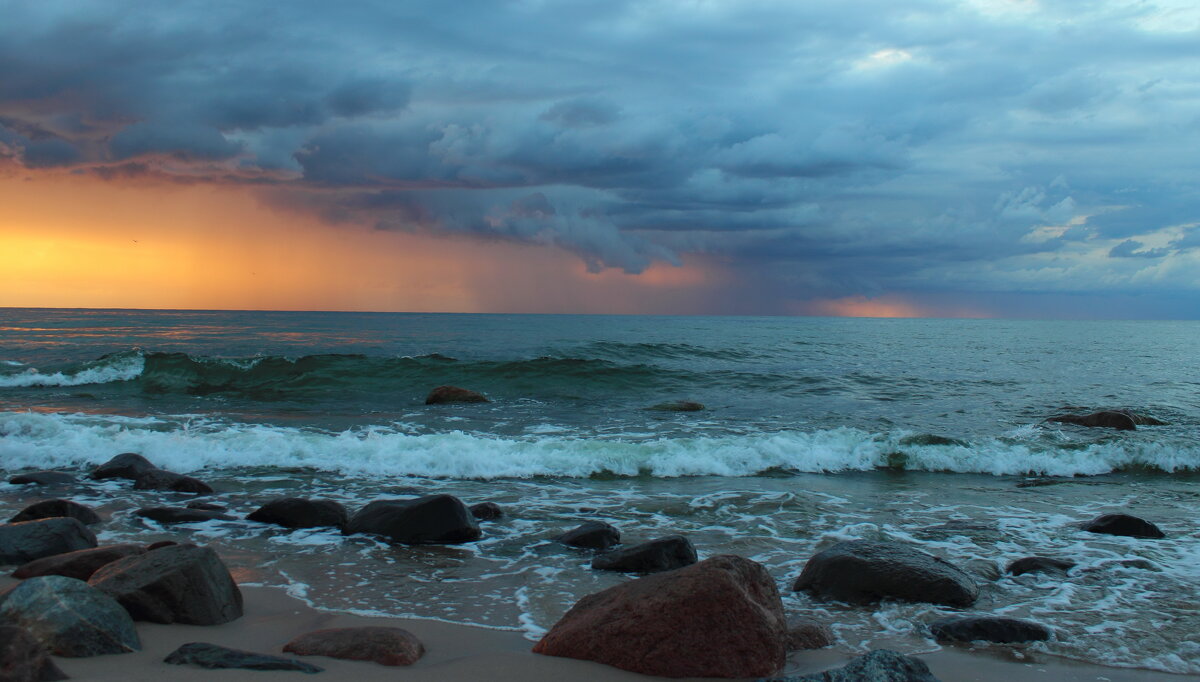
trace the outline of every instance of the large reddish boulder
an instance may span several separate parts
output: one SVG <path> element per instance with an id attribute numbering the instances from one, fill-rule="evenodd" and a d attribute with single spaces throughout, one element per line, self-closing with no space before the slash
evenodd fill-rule
<path id="1" fill-rule="evenodd" d="M 171 545 L 115 561 L 104 566 L 91 576 L 88 583 L 116 599 L 134 619 L 165 624 L 218 625 L 237 619 L 243 614 L 243 597 L 229 572 L 213 549 L 192 545 Z"/>
<path id="2" fill-rule="evenodd" d="M 46 647 L 25 628 L 3 624 L 0 628 L 0 680 L 7 682 L 53 682 L 69 679 L 53 662 Z"/>
<path id="3" fill-rule="evenodd" d="M 46 557 L 23 564 L 11 574 L 14 578 L 23 579 L 48 575 L 58 575 L 86 581 L 101 567 L 120 559 L 146 552 L 146 547 L 138 544 L 118 544 L 87 549 Z"/>
<path id="4" fill-rule="evenodd" d="M 317 655 L 341 659 L 370 661 L 387 666 L 406 666 L 414 663 L 424 654 L 424 646 L 415 636 L 406 630 L 394 627 L 357 627 L 317 630 L 294 638 L 283 647 L 283 651 L 303 656 Z"/>
<path id="5" fill-rule="evenodd" d="M 676 570 L 654 574 L 584 597 L 561 618 L 533 649 L 534 653 L 594 661 L 638 673 L 670 677 L 707 677 L 740 678 L 770 676 L 785 663 L 787 626 L 776 584 L 763 566 L 743 557 L 722 555 Z"/>
<path id="6" fill-rule="evenodd" d="M 99 524 L 102 519 L 92 508 L 69 500 L 59 499 L 49 499 L 28 506 L 10 519 L 8 523 L 16 523 L 47 518 L 65 517 L 74 518 L 87 525 Z"/>
<path id="7" fill-rule="evenodd" d="M 454 386 L 446 385 L 435 387 L 429 394 L 425 401 L 426 405 L 464 402 L 467 403 L 477 403 L 490 402 L 485 396 L 475 391 Z"/>

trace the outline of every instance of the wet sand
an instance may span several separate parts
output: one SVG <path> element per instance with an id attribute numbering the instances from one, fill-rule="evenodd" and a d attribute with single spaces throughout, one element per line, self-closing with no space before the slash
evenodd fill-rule
<path id="1" fill-rule="evenodd" d="M 378 680 L 520 680 L 525 682 L 575 680 L 610 682 L 655 679 L 594 663 L 531 654 L 531 643 L 519 633 L 425 620 L 365 617 L 319 611 L 279 589 L 243 586 L 246 616 L 230 624 L 212 627 L 137 623 L 144 649 L 137 653 L 80 659 L 55 658 L 61 669 L 73 679 L 121 682 L 148 680 L 264 680 L 280 678 L 305 679 L 302 673 L 287 671 L 212 670 L 164 664 L 161 659 L 183 643 L 200 641 L 280 656 L 282 646 L 293 637 L 315 629 L 375 625 L 400 626 L 412 632 L 426 645 L 426 655 L 409 668 L 391 668 L 367 662 L 344 661 L 321 657 L 301 658 L 326 670 L 317 679 L 353 679 L 359 682 Z M 948 649 L 920 656 L 942 682 L 1007 682 L 1043 679 L 1047 682 L 1135 682 L 1200 680 L 1197 676 L 1087 665 L 1046 657 L 1028 663 L 1004 659 L 1001 654 Z M 851 657 L 835 650 L 795 652 L 789 658 L 786 674 L 808 673 L 841 666 Z M 0 589 L 17 582 L 3 577 Z"/>

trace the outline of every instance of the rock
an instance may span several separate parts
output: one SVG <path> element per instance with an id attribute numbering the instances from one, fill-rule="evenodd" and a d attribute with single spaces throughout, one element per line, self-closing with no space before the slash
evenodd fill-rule
<path id="1" fill-rule="evenodd" d="M 854 659 L 847 665 L 841 668 L 808 675 L 778 678 L 769 682 L 939 682 L 922 660 L 885 649 L 879 649 Z"/>
<path id="2" fill-rule="evenodd" d="M 171 540 L 162 540 L 146 545 L 146 551 L 153 551 L 164 547 L 175 546 L 179 545 L 181 543 Z"/>
<path id="3" fill-rule="evenodd" d="M 444 385 L 434 388 L 428 395 L 425 401 L 425 405 L 462 402 L 471 403 L 476 403 L 491 402 L 488 398 L 477 392 L 462 388 L 453 386 Z"/>
<path id="4" fill-rule="evenodd" d="M 818 649 L 830 646 L 834 643 L 834 634 L 828 626 L 812 618 L 802 617 L 788 620 L 786 636 L 786 647 L 789 652 L 803 650 Z"/>
<path id="5" fill-rule="evenodd" d="M 57 485 L 68 485 L 76 482 L 76 476 L 64 472 L 52 471 L 38 471 L 18 475 L 9 479 L 9 483 L 17 485 L 27 484 L 48 486 Z"/>
<path id="6" fill-rule="evenodd" d="M 207 484 L 195 478 L 176 473 L 163 470 L 156 470 L 143 474 L 135 479 L 134 488 L 144 490 L 166 490 L 183 493 L 200 494 L 210 494 L 215 491 Z"/>
<path id="7" fill-rule="evenodd" d="M 156 466 L 140 455 L 135 453 L 124 453 L 116 456 L 94 469 L 90 475 L 91 479 L 121 478 L 135 480 L 144 474 L 157 470 Z"/>
<path id="8" fill-rule="evenodd" d="M 387 666 L 406 666 L 415 663 L 424 653 L 424 646 L 414 635 L 404 629 L 393 627 L 356 627 L 313 631 L 294 638 L 283 647 L 283 651 L 303 656 L 316 655 L 341 659 L 370 661 Z"/>
<path id="9" fill-rule="evenodd" d="M 797 591 L 804 590 L 823 598 L 858 604 L 870 603 L 884 598 L 957 606 L 969 606 L 977 599 L 979 590 L 973 579 L 960 569 L 945 561 L 906 544 L 859 540 L 838 543 L 810 558 L 792 588 Z"/>
<path id="10" fill-rule="evenodd" d="M 588 521 L 576 528 L 557 537 L 555 541 L 571 546 L 602 550 L 607 549 L 620 543 L 620 532 L 614 527 L 607 523 L 598 521 Z"/>
<path id="11" fill-rule="evenodd" d="M 661 403 L 652 406 L 647 409 L 658 411 L 683 412 L 688 412 L 701 411 L 705 409 L 704 405 L 698 402 L 686 401 L 673 401 Z"/>
<path id="12" fill-rule="evenodd" d="M 970 444 L 962 440 L 935 434 L 921 433 L 923 434 L 915 434 L 903 437 L 897 442 L 902 446 L 949 446 L 968 447 Z"/>
<path id="13" fill-rule="evenodd" d="M 504 515 L 502 508 L 494 502 L 485 502 L 472 505 L 468 508 L 475 519 L 488 521 L 502 518 Z"/>
<path id="14" fill-rule="evenodd" d="M 194 642 L 182 645 L 162 660 L 168 664 L 181 665 L 193 665 L 209 669 L 242 669 L 263 671 L 276 670 L 297 671 L 311 674 L 321 672 L 323 668 L 298 660 L 282 657 L 239 650 L 208 643 Z"/>
<path id="15" fill-rule="evenodd" d="M 586 596 L 573 606 L 533 648 L 534 653 L 594 661 L 641 674 L 671 677 L 698 677 L 753 678 L 772 674 L 784 665 L 786 622 L 775 582 L 762 565 L 742 557 L 723 555 L 673 571 L 647 576 Z"/>
<path id="16" fill-rule="evenodd" d="M 134 619 L 169 624 L 215 625 L 232 621 L 242 616 L 242 595 L 226 567 L 212 549 L 193 545 L 173 545 L 118 560 L 99 569 L 89 580 L 89 584 L 117 599 Z"/>
<path id="17" fill-rule="evenodd" d="M 1065 573 L 1075 566 L 1074 562 L 1039 556 L 1032 556 L 1019 559 L 1012 562 L 1005 569 L 1007 573 L 1017 576 L 1027 573 L 1040 572 L 1054 572 Z"/>
<path id="18" fill-rule="evenodd" d="M 1103 411 L 1085 415 L 1069 414 L 1059 415 L 1048 418 L 1046 421 L 1071 424 L 1088 427 L 1098 427 L 1113 428 L 1119 430 L 1136 430 L 1136 420 L 1125 412 L 1115 411 Z"/>
<path id="19" fill-rule="evenodd" d="M 1127 415 L 1134 420 L 1134 423 L 1139 426 L 1148 425 L 1152 426 L 1165 425 L 1169 425 L 1169 423 L 1148 415 L 1136 413 L 1130 410 L 1122 409 L 1113 411 Z"/>
<path id="20" fill-rule="evenodd" d="M 155 521 L 162 524 L 195 523 L 217 520 L 235 520 L 237 518 L 220 512 L 195 509 L 168 507 L 149 507 L 136 510 L 135 515 Z"/>
<path id="21" fill-rule="evenodd" d="M 0 525 L 0 564 L 21 564 L 44 557 L 97 546 L 96 536 L 87 527 L 74 518 L 56 517 L 12 524 Z"/>
<path id="22" fill-rule="evenodd" d="M 1165 535 L 1155 524 L 1134 516 L 1123 514 L 1105 514 L 1085 523 L 1081 526 L 1084 531 L 1095 533 L 1139 538 L 1156 539 L 1164 539 Z"/>
<path id="23" fill-rule="evenodd" d="M 49 651 L 26 628 L 3 624 L 0 628 L 0 680 L 7 682 L 53 682 L 69 679 L 49 657 Z"/>
<path id="24" fill-rule="evenodd" d="M 474 518 L 461 500 L 450 495 L 443 494 L 423 497 L 411 500 L 381 500 L 370 503 L 351 518 L 345 529 L 345 534 L 366 533 L 383 536 L 391 541 L 408 544 L 453 544 L 473 541 L 481 538 L 481 532 Z"/>
<path id="25" fill-rule="evenodd" d="M 58 575 L 86 581 L 97 570 L 104 565 L 125 557 L 144 553 L 147 548 L 137 544 L 119 544 L 86 549 L 46 557 L 23 564 L 11 574 L 14 578 L 23 579 L 48 575 Z"/>
<path id="26" fill-rule="evenodd" d="M 226 511 L 227 507 L 223 505 L 210 502 L 198 501 L 188 502 L 185 507 L 189 509 L 194 509 L 208 511 Z"/>
<path id="27" fill-rule="evenodd" d="M 961 642 L 984 641 L 1002 644 L 1049 640 L 1051 634 L 1050 630 L 1044 626 L 1033 622 L 1001 617 L 973 616 L 943 619 L 930 624 L 930 631 L 939 642 Z"/>
<path id="28" fill-rule="evenodd" d="M 46 518 L 65 517 L 74 518 L 87 525 L 99 523 L 101 519 L 97 513 L 89 507 L 72 501 L 60 499 L 52 499 L 36 503 L 27 507 L 9 520 L 10 523 L 15 523 Z"/>
<path id="29" fill-rule="evenodd" d="M 28 579 L 0 595 L 0 622 L 25 628 L 55 655 L 70 657 L 84 657 L 140 651 L 141 644 L 132 620 L 115 600 L 80 580 L 61 576 L 43 576 Z"/>
<path id="30" fill-rule="evenodd" d="M 679 535 L 671 535 L 627 548 L 608 552 L 595 557 L 590 566 L 594 569 L 626 572 L 649 573 L 671 570 L 697 563 L 696 549 L 688 539 Z"/>
<path id="31" fill-rule="evenodd" d="M 324 527 L 344 528 L 348 520 L 347 510 L 340 503 L 330 500 L 313 500 L 293 497 L 273 500 L 251 513 L 246 519 L 253 521 L 272 524 L 294 529 Z"/>

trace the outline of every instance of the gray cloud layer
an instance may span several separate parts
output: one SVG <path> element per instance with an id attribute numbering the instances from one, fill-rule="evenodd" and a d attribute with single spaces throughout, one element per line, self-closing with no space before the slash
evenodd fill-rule
<path id="1" fill-rule="evenodd" d="M 1200 147 L 1200 13 L 1184 2 L 1069 2 L 1053 0 L 853 0 L 839 3 L 739 0 L 560 2 L 291 2 L 268 8 L 242 2 L 102 2 L 0 2 L 0 152 L 29 168 L 67 168 L 109 176 L 148 174 L 190 181 L 259 183 L 267 199 L 339 222 L 469 234 L 556 246 L 576 252 L 594 269 L 616 267 L 631 272 L 696 254 L 719 259 L 752 283 L 760 312 L 793 300 L 900 292 L 933 298 L 1091 292 L 1134 297 L 1159 293 L 1175 302 L 1175 314 L 1195 314 L 1200 278 L 1196 149 Z"/>

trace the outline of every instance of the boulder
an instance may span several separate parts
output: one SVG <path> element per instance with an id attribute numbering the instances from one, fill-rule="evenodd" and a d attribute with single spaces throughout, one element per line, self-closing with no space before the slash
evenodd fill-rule
<path id="1" fill-rule="evenodd" d="M 705 409 L 704 405 L 698 402 L 680 400 L 661 403 L 652 406 L 648 409 L 656 411 L 683 412 L 688 412 L 701 411 Z"/>
<path id="2" fill-rule="evenodd" d="M 72 501 L 60 499 L 51 499 L 42 501 L 29 506 L 10 519 L 9 523 L 16 523 L 47 518 L 64 517 L 74 518 L 87 525 L 97 524 L 102 520 L 95 511 L 89 507 Z"/>
<path id="3" fill-rule="evenodd" d="M 76 482 L 76 477 L 69 473 L 54 471 L 38 471 L 18 475 L 9 479 L 9 484 L 19 485 L 28 484 L 45 486 L 64 485 L 72 484 Z"/>
<path id="4" fill-rule="evenodd" d="M 21 564 L 44 557 L 98 546 L 95 534 L 75 518 L 56 517 L 17 523 L 0 525 L 0 564 Z"/>
<path id="5" fill-rule="evenodd" d="M 176 473 L 163 470 L 155 470 L 143 474 L 135 479 L 134 488 L 144 490 L 164 490 L 183 493 L 198 494 L 210 494 L 215 491 L 207 484 L 195 478 Z"/>
<path id="6" fill-rule="evenodd" d="M 381 500 L 370 503 L 351 518 L 345 529 L 346 534 L 365 533 L 378 535 L 395 542 L 409 544 L 453 544 L 479 540 L 481 532 L 473 516 L 462 501 L 450 495 L 442 494 L 407 500 Z"/>
<path id="7" fill-rule="evenodd" d="M 140 651 L 141 644 L 132 620 L 115 600 L 80 580 L 61 576 L 43 576 L 28 579 L 0 595 L 0 622 L 25 628 L 55 655 L 70 657 L 84 657 Z"/>
<path id="8" fill-rule="evenodd" d="M 488 398 L 477 392 L 454 386 L 445 385 L 434 388 L 428 395 L 425 401 L 425 405 L 466 402 L 467 403 L 477 403 L 490 402 Z"/>
<path id="9" fill-rule="evenodd" d="M 488 521 L 495 520 L 503 517 L 504 513 L 501 507 L 493 502 L 482 502 L 470 506 L 469 510 L 475 519 Z"/>
<path id="10" fill-rule="evenodd" d="M 534 653 L 594 661 L 641 674 L 674 677 L 754 678 L 773 674 L 784 665 L 786 624 L 776 583 L 763 566 L 743 557 L 720 555 L 680 569 L 639 578 L 584 597 L 569 610 L 533 648 Z"/>
<path id="11" fill-rule="evenodd" d="M 86 581 L 97 570 L 104 565 L 125 557 L 145 553 L 146 547 L 136 544 L 119 544 L 86 549 L 46 557 L 23 564 L 11 574 L 14 578 L 23 579 L 48 575 L 58 575 Z"/>
<path id="12" fill-rule="evenodd" d="M 601 550 L 607 549 L 620 543 L 621 533 L 610 524 L 598 521 L 589 521 L 557 537 L 555 541 L 571 546 Z"/>
<path id="13" fill-rule="evenodd" d="M 210 502 L 200 501 L 191 501 L 184 506 L 189 509 L 193 509 L 209 511 L 226 511 L 227 507 L 223 505 Z"/>
<path id="14" fill-rule="evenodd" d="M 1164 538 L 1165 534 L 1153 523 L 1134 516 L 1123 514 L 1105 514 L 1081 525 L 1084 531 L 1095 533 L 1139 538 L 1158 539 Z"/>
<path id="15" fill-rule="evenodd" d="M 808 675 L 779 678 L 768 682 L 939 682 L 923 661 L 888 650 L 880 649 L 854 659 L 848 664 L 841 668 Z"/>
<path id="16" fill-rule="evenodd" d="M 296 671 L 312 674 L 322 672 L 323 668 L 294 659 L 234 649 L 208 643 L 195 642 L 182 645 L 163 659 L 166 663 L 176 665 L 192 665 L 209 669 L 241 669 L 263 671 L 277 670 Z"/>
<path id="17" fill-rule="evenodd" d="M 650 573 L 670 570 L 697 563 L 696 550 L 688 539 L 679 535 L 671 535 L 627 548 L 608 552 L 595 557 L 591 565 L 592 569 L 641 573 Z"/>
<path id="18" fill-rule="evenodd" d="M 424 653 L 424 646 L 415 636 L 406 630 L 394 627 L 355 627 L 320 630 L 301 635 L 293 639 L 283 647 L 283 651 L 303 656 L 317 655 L 340 659 L 370 661 L 387 666 L 406 666 L 415 663 Z"/>
<path id="19" fill-rule="evenodd" d="M 7 682 L 53 682 L 69 679 L 53 662 L 46 647 L 33 636 L 27 629 L 11 625 L 1 625 L 0 630 L 0 680 Z"/>
<path id="20" fill-rule="evenodd" d="M 1038 556 L 1020 558 L 1008 564 L 1005 571 L 1015 577 L 1026 573 L 1043 572 L 1050 572 L 1065 573 L 1075 566 L 1075 562 Z"/>
<path id="21" fill-rule="evenodd" d="M 834 643 L 834 634 L 828 626 L 812 618 L 801 617 L 788 619 L 786 638 L 786 645 L 789 652 L 803 650 L 818 649 L 830 646 Z"/>
<path id="22" fill-rule="evenodd" d="M 165 547 L 176 546 L 182 543 L 170 540 L 161 540 L 148 544 L 146 547 L 146 551 L 153 551 Z"/>
<path id="23" fill-rule="evenodd" d="M 242 595 L 228 570 L 211 548 L 185 544 L 164 547 L 112 562 L 96 571 L 89 580 L 90 584 L 117 599 L 134 619 L 166 624 L 175 623 L 198 625 L 214 625 L 229 622 L 241 617 L 243 605 Z"/>
<path id="24" fill-rule="evenodd" d="M 149 507 L 137 509 L 134 513 L 135 515 L 155 521 L 161 524 L 196 523 L 214 520 L 237 520 L 235 517 L 216 511 L 171 507 Z"/>
<path id="25" fill-rule="evenodd" d="M 1051 632 L 1047 627 L 1033 622 L 1008 618 L 984 616 L 972 616 L 943 619 L 930 624 L 930 632 L 940 642 L 961 642 L 984 641 L 1002 644 L 1049 640 Z"/>
<path id="26" fill-rule="evenodd" d="M 135 480 L 144 474 L 157 470 L 156 466 L 140 455 L 135 453 L 123 453 L 114 457 L 91 472 L 90 477 L 94 479 L 121 478 Z"/>
<path id="27" fill-rule="evenodd" d="M 960 569 L 941 559 L 906 544 L 860 540 L 839 543 L 811 557 L 792 587 L 797 591 L 804 590 L 823 598 L 863 605 L 886 598 L 955 606 L 969 606 L 977 599 L 979 590 L 973 579 Z"/>
<path id="28" fill-rule="evenodd" d="M 1102 411 L 1085 415 L 1069 414 L 1058 415 L 1048 418 L 1047 421 L 1052 422 L 1065 423 L 1088 427 L 1096 427 L 1113 428 L 1119 430 L 1136 430 L 1136 420 L 1127 413 L 1119 411 Z"/>
<path id="29" fill-rule="evenodd" d="M 277 525 L 292 529 L 324 527 L 344 528 L 348 520 L 347 510 L 340 503 L 330 500 L 313 500 L 293 497 L 273 500 L 248 515 L 247 520 Z"/>

